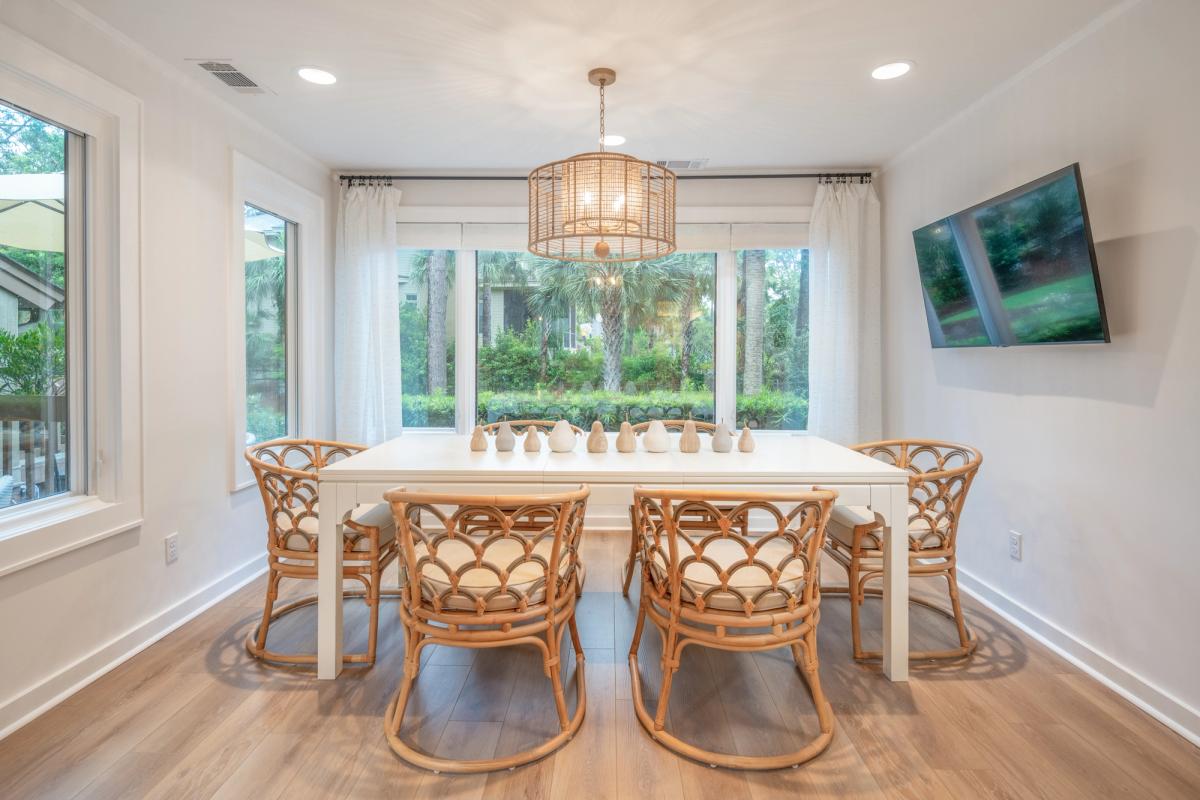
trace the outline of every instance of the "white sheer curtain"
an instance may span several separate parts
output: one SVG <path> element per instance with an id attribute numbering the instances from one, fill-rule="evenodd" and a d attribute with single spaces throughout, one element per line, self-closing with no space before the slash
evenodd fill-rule
<path id="1" fill-rule="evenodd" d="M 878 439 L 882 433 L 881 372 L 880 204 L 872 184 L 848 183 L 823 183 L 818 186 L 810 224 L 810 283 L 809 432 L 842 444 Z"/>
<path id="2" fill-rule="evenodd" d="M 397 210 L 401 191 L 382 182 L 365 185 L 342 185 L 336 232 L 334 337 L 335 341 L 335 400 L 336 436 L 342 441 L 372 445 L 399 435 L 402 429 L 402 397 L 397 266 Z"/>

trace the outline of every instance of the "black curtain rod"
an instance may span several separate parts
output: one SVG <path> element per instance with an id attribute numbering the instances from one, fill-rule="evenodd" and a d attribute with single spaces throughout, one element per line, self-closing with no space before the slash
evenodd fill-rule
<path id="1" fill-rule="evenodd" d="M 825 173 L 735 174 L 693 175 L 677 175 L 678 180 L 701 179 L 713 180 L 728 179 L 792 179 L 821 178 L 872 178 L 872 172 L 830 172 Z M 394 180 L 475 181 L 483 180 L 504 181 L 526 181 L 528 176 L 502 176 L 492 175 L 470 176 L 448 175 L 359 175 L 343 174 L 338 177 L 342 180 L 356 180 L 389 179 Z"/>

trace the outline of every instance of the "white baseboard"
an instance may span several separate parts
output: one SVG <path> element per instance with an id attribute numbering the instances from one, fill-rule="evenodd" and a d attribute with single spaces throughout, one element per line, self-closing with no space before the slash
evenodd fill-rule
<path id="1" fill-rule="evenodd" d="M 266 559 L 259 555 L 146 621 L 138 625 L 27 690 L 0 703 L 0 741 L 4 738 L 222 600 L 266 572 Z"/>
<path id="2" fill-rule="evenodd" d="M 1117 693 L 1195 745 L 1200 746 L 1200 712 L 1128 669 L 984 581 L 959 566 L 958 575 L 960 589 L 990 608 L 1020 629 Z"/>

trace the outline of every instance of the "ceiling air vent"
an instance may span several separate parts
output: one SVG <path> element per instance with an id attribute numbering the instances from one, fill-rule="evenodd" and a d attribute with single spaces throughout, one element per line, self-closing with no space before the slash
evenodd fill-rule
<path id="1" fill-rule="evenodd" d="M 709 161 L 708 157 L 701 159 L 684 159 L 660 160 L 656 162 L 659 166 L 663 166 L 674 171 L 685 170 L 697 170 L 706 168 Z"/>
<path id="2" fill-rule="evenodd" d="M 265 90 L 234 66 L 226 61 L 210 60 L 200 60 L 197 65 L 202 69 L 208 72 L 226 85 L 241 93 L 248 94 L 263 94 Z"/>

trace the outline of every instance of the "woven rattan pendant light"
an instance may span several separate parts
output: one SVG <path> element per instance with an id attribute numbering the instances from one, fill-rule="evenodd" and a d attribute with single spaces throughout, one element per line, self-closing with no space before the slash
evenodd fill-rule
<path id="1" fill-rule="evenodd" d="M 580 262 L 619 262 L 654 259 L 672 253 L 676 248 L 676 176 L 670 169 L 626 155 L 605 151 L 605 87 L 613 84 L 617 75 L 612 69 L 598 68 L 588 72 L 588 81 L 600 89 L 600 151 L 584 153 L 537 167 L 528 175 L 529 205 L 528 250 L 535 255 L 557 260 Z"/>

